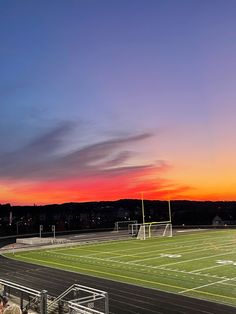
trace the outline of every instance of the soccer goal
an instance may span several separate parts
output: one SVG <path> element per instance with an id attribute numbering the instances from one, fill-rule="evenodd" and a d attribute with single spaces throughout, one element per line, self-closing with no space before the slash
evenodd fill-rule
<path id="1" fill-rule="evenodd" d="M 130 231 L 130 226 L 133 225 L 137 224 L 137 220 L 128 220 L 124 221 L 119 221 L 115 222 L 115 224 L 114 231 L 118 231 L 117 232 L 126 230 L 129 231 Z"/>
<path id="2" fill-rule="evenodd" d="M 140 224 L 139 227 L 137 235 L 137 239 L 144 240 L 147 238 L 156 237 L 172 237 L 172 225 L 170 222 L 164 223 L 153 222 L 151 223 Z"/>

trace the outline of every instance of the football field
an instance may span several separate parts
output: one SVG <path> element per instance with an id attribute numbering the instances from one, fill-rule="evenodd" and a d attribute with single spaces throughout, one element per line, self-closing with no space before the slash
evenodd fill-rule
<path id="1" fill-rule="evenodd" d="M 132 239 L 120 241 L 112 241 L 86 244 L 74 246 L 19 252 L 6 254 L 8 257 L 15 258 L 27 262 L 34 263 L 99 277 L 108 278 L 117 281 L 125 282 L 193 297 L 210 300 L 231 305 L 236 307 L 236 230 L 211 230 L 207 231 L 184 232 L 172 237 L 153 238 L 144 240 L 140 240 Z"/>

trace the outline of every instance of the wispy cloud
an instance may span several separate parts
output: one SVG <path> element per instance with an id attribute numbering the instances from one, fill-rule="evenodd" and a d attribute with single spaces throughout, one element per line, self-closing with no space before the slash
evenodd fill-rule
<path id="1" fill-rule="evenodd" d="M 144 169 L 156 167 L 154 164 L 132 165 L 129 161 L 133 154 L 133 145 L 150 138 L 152 134 L 146 133 L 124 137 L 115 138 L 104 141 L 94 143 L 86 146 L 81 146 L 78 142 L 78 148 L 73 151 L 62 153 L 62 150 L 65 144 L 65 138 L 73 132 L 74 125 L 68 122 L 60 125 L 49 132 L 38 137 L 22 148 L 10 153 L 2 153 L 0 156 L 0 177 L 3 179 L 29 179 L 38 180 L 42 179 L 53 180 L 61 178 L 67 179 L 98 176 L 105 177 L 131 173 L 135 171 L 140 171 Z"/>
<path id="2" fill-rule="evenodd" d="M 160 198 L 165 200 L 169 194 L 172 199 L 185 194 L 192 187 L 181 186 L 166 179 L 166 173 L 172 168 L 164 159 L 150 162 L 137 163 L 137 148 L 140 144 L 145 145 L 154 134 L 146 133 L 115 137 L 111 139 L 85 145 L 81 145 L 82 141 L 79 137 L 77 149 L 68 150 L 67 141 L 68 137 L 76 136 L 74 130 L 75 126 L 69 122 L 65 122 L 36 138 L 22 148 L 10 153 L 0 153 L 0 184 L 6 188 L 0 199 L 1 203 L 13 198 L 18 204 L 63 202 L 70 201 L 107 200 L 123 198 L 140 198 L 140 192 L 144 192 L 145 198 L 154 199 Z"/>

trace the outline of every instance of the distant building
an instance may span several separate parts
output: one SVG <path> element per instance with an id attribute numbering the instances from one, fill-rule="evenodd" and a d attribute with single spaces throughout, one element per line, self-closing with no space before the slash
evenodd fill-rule
<path id="1" fill-rule="evenodd" d="M 224 220 L 220 217 L 217 215 L 213 218 L 212 223 L 212 225 L 215 226 L 221 226 L 225 225 L 223 226 L 232 225 L 236 225 L 236 220 L 230 219 L 224 219 Z"/>

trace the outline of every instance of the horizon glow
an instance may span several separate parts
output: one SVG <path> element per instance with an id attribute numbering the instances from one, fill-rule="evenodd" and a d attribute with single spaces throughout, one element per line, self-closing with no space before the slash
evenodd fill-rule
<path id="1" fill-rule="evenodd" d="M 37 3 L 3 0 L 0 5 L 0 37 L 2 41 L 0 52 L 0 117 L 0 204 L 24 205 L 141 198 L 142 192 L 145 199 L 162 200 L 236 200 L 235 188 L 236 184 L 236 149 L 234 145 L 236 108 L 235 104 L 236 94 L 236 40 L 235 1 L 212 0 L 199 2 L 194 0 L 167 1 L 121 0 L 112 1 L 102 0 L 41 1 Z"/>

